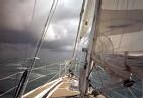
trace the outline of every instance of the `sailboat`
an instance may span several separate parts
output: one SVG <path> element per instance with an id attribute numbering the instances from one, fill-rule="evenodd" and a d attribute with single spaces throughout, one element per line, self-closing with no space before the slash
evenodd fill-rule
<path id="1" fill-rule="evenodd" d="M 21 72 L 21 77 L 19 81 L 17 86 L 11 89 L 15 89 L 14 91 L 14 98 L 142 98 L 142 86 L 143 70 L 142 61 L 143 57 L 142 55 L 143 45 L 142 47 L 143 37 L 142 23 L 143 17 L 143 6 L 142 8 L 143 0 L 83 0 L 80 14 L 80 18 L 77 33 L 73 51 L 73 53 L 70 59 L 66 59 L 65 61 L 61 63 L 51 64 L 50 66 L 59 65 L 59 72 L 48 81 L 50 82 L 46 82 L 42 85 L 28 92 L 24 93 L 26 88 L 29 82 L 34 81 L 29 79 L 32 72 L 40 68 L 46 68 L 47 66 L 37 68 L 33 68 L 38 60 L 39 60 L 38 55 L 40 50 L 42 46 L 43 40 L 46 34 L 54 14 L 55 8 L 58 3 L 55 3 L 55 0 L 54 0 L 51 8 L 50 13 L 45 23 L 41 36 L 35 46 L 33 57 L 22 62 L 28 64 L 28 67 Z M 81 49 L 84 56 L 83 58 L 77 58 L 79 54 L 78 54 Z M 8 78 L 14 76 L 13 75 L 0 79 L 4 80 Z M 8 91 L 1 94 L 2 98 L 6 93 L 12 90 L 8 90 Z M 54 71 L 52 69 L 51 73 Z M 59 76 L 57 79 L 57 74 Z M 41 78 L 45 76 L 40 77 Z"/>

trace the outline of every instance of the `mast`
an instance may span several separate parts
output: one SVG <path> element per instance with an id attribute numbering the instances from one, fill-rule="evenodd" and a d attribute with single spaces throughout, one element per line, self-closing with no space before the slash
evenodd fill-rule
<path id="1" fill-rule="evenodd" d="M 91 68 L 91 67 L 94 63 L 91 58 L 92 54 L 93 46 L 93 42 L 97 41 L 96 40 L 95 37 L 97 34 L 96 30 L 97 22 L 99 14 L 101 4 L 101 0 L 96 0 L 94 10 L 94 18 L 92 23 L 91 32 L 90 30 L 91 34 L 90 32 L 90 37 L 88 49 L 86 53 L 86 57 L 87 59 L 85 60 L 85 64 L 83 69 L 81 69 L 81 73 L 83 73 L 81 77 L 84 77 L 80 79 L 79 78 L 80 85 L 80 89 L 79 87 L 80 91 L 81 95 L 80 94 L 81 98 L 85 98 L 83 97 L 87 94 L 89 83 L 89 76 Z"/>

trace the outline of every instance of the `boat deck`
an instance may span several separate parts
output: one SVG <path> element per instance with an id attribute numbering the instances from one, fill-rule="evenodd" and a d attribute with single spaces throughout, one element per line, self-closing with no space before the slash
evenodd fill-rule
<path id="1" fill-rule="evenodd" d="M 58 97 L 62 98 L 60 97 L 72 96 L 79 95 L 79 91 L 75 91 L 70 89 L 69 88 L 71 84 L 71 80 L 69 78 L 65 78 L 63 81 L 63 83 L 62 81 L 58 88 L 54 90 L 54 92 L 51 96 L 50 98 L 60 98 Z"/>
<path id="2" fill-rule="evenodd" d="M 73 79 L 66 77 L 62 78 L 60 79 L 62 80 L 58 79 L 56 80 L 46 84 L 35 89 L 24 95 L 23 98 L 80 98 L 77 96 L 81 93 L 78 91 L 73 90 L 70 88 L 72 80 Z M 100 95 L 95 97 L 91 95 L 84 97 L 87 98 L 105 98 L 104 96 Z"/>
<path id="3" fill-rule="evenodd" d="M 55 81 L 48 83 L 33 90 L 23 96 L 23 98 L 40 98 L 38 96 L 43 93 L 44 96 L 44 94 L 45 90 L 47 90 L 45 94 L 47 94 L 47 98 L 61 98 L 62 97 L 63 98 L 67 96 L 74 96 L 79 94 L 79 91 L 70 90 L 69 88 L 71 83 L 71 79 L 66 77 L 64 77 L 61 82 L 57 83 L 55 87 L 53 86 L 57 81 Z M 51 88 L 53 88 L 54 87 L 54 89 L 51 90 Z M 50 92 L 50 93 L 47 92 L 51 91 Z"/>
<path id="4" fill-rule="evenodd" d="M 51 87 L 56 81 L 52 81 L 52 82 L 47 83 L 29 92 L 22 97 L 25 98 L 35 98 L 37 96 L 39 96 L 37 95 L 43 92 L 43 91 Z"/>

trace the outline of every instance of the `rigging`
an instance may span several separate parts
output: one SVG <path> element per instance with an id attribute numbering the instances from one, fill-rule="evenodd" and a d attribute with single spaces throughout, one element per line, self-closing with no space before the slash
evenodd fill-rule
<path id="1" fill-rule="evenodd" d="M 55 11 L 58 3 L 58 0 L 57 1 L 56 3 L 56 0 L 54 0 L 52 4 L 52 7 L 51 8 L 45 24 L 41 38 L 38 43 L 37 42 L 36 48 L 34 52 L 36 54 L 32 55 L 35 57 L 33 58 L 32 58 L 30 67 L 28 68 L 30 69 L 24 70 L 26 71 L 22 74 L 25 75 L 20 78 L 24 81 L 20 81 L 19 83 L 19 87 L 18 85 L 16 92 L 15 93 L 15 98 L 18 98 L 22 96 L 24 92 L 28 82 L 30 74 L 33 68 L 33 66 L 34 66 L 37 59 L 37 57 L 38 55 L 42 44 L 45 36 L 47 32 L 48 28 L 50 24 Z"/>

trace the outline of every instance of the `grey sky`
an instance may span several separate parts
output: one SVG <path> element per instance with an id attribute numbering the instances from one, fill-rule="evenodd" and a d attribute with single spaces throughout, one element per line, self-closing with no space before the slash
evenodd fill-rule
<path id="1" fill-rule="evenodd" d="M 52 0 L 36 0 L 36 6 L 33 21 L 31 24 L 31 18 L 34 4 L 34 0 L 1 0 L 0 3 L 0 17 L 1 21 L 0 22 L 1 36 L 4 36 L 1 38 L 1 42 L 3 38 L 6 42 L 8 38 L 8 42 L 15 43 L 13 42 L 19 41 L 16 43 L 24 43 L 27 42 L 23 40 L 29 39 L 31 40 L 32 39 L 34 40 L 40 38 L 42 30 L 44 25 L 50 9 L 52 4 Z M 58 5 L 56 9 L 55 13 L 53 17 L 52 22 L 50 25 L 44 41 L 47 46 L 47 48 L 58 48 L 68 47 L 72 45 L 75 37 L 78 24 L 79 15 L 82 2 L 82 0 L 58 0 Z M 21 36 L 20 35 L 23 36 L 21 40 L 19 40 L 17 39 Z M 14 37 L 9 37 L 11 35 Z M 6 33 L 1 33 L 4 32 Z"/>
<path id="2" fill-rule="evenodd" d="M 34 4 L 34 0 L 0 0 L 0 16 L 1 22 L 0 20 L 0 31 L 6 32 L 4 33 L 1 32 L 1 43 L 4 38 L 5 41 L 16 43 L 17 40 L 19 44 L 20 43 L 25 43 L 28 41 L 24 41 L 27 39 L 35 41 L 36 39 L 40 38 L 41 32 L 44 25 L 46 19 L 49 13 L 49 10 L 51 6 L 52 2 L 52 0 L 37 0 L 35 12 L 33 21 L 31 24 L 31 18 Z M 65 47 L 69 49 L 73 44 L 74 39 L 77 32 L 76 32 L 78 25 L 79 16 L 80 10 L 82 4 L 82 0 L 59 0 L 57 8 L 55 13 L 53 17 L 52 23 L 51 23 L 45 38 L 45 42 L 44 44 L 48 47 L 46 48 L 52 49 L 56 48 L 63 49 Z M 118 2 L 119 1 L 119 9 L 123 10 L 126 6 L 127 0 L 107 0 L 103 0 L 103 8 L 108 9 L 115 9 L 117 1 Z M 143 0 L 130 0 L 129 4 L 129 8 L 138 9 L 142 9 Z M 1 29 L 5 29 L 3 30 L 1 30 Z"/>

